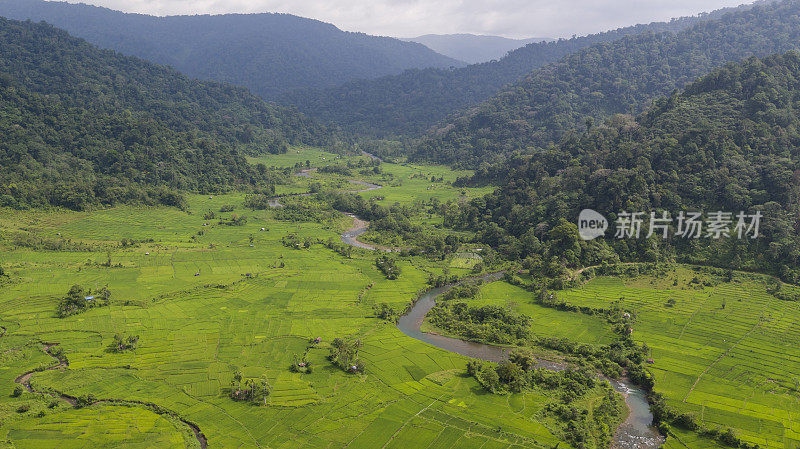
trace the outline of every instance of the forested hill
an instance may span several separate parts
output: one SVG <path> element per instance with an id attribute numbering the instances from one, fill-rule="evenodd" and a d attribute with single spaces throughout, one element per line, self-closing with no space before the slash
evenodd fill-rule
<path id="1" fill-rule="evenodd" d="M 329 137 L 323 130 L 296 112 L 270 105 L 241 88 L 192 80 L 172 70 L 107 50 L 101 50 L 50 25 L 0 19 L 0 196 L 0 206 L 24 207 L 50 204 L 79 209 L 92 205 L 131 201 L 176 203 L 171 192 L 154 188 L 213 190 L 241 184 L 254 185 L 265 181 L 265 173 L 255 171 L 247 165 L 240 151 L 280 151 L 287 142 L 312 142 Z"/>
<path id="2" fill-rule="evenodd" d="M 485 100 L 498 92 L 503 86 L 518 80 L 533 70 L 594 44 L 614 41 L 626 36 L 647 32 L 676 32 L 700 22 L 720 17 L 727 11 L 749 9 L 749 5 L 738 8 L 730 8 L 694 17 L 688 17 L 645 25 L 638 25 L 598 34 L 555 41 L 530 44 L 511 52 L 500 60 L 449 70 L 434 69 L 410 70 L 395 76 L 388 76 L 372 80 L 355 80 L 336 88 L 293 91 L 280 98 L 281 103 L 295 105 L 303 112 L 322 121 L 336 124 L 352 131 L 378 137 L 393 136 L 404 134 L 420 135 L 452 113 Z"/>
<path id="3" fill-rule="evenodd" d="M 482 161 L 494 160 L 513 151 L 546 144 L 556 140 L 567 130 L 583 127 L 588 117 L 599 118 L 615 113 L 640 111 L 651 100 L 686 85 L 692 80 L 725 63 L 754 55 L 759 56 L 788 51 L 800 46 L 800 1 L 790 0 L 775 4 L 761 5 L 751 9 L 729 13 L 719 19 L 698 24 L 680 33 L 647 33 L 626 37 L 614 42 L 598 44 L 580 51 L 529 75 L 525 79 L 506 88 L 495 97 L 441 126 L 417 149 L 416 158 L 475 165 Z"/>
<path id="4" fill-rule="evenodd" d="M 513 257 L 548 261 L 554 256 L 570 266 L 600 264 L 604 260 L 662 260 L 677 254 L 677 259 L 739 269 L 770 271 L 790 282 L 800 282 L 800 236 L 800 64 L 800 54 L 792 52 L 763 59 L 752 58 L 740 63 L 732 63 L 691 84 L 685 91 L 659 100 L 645 113 L 635 119 L 629 115 L 617 115 L 585 132 L 568 134 L 560 144 L 476 174 L 477 178 L 505 179 L 503 186 L 494 193 L 451 211 L 446 224 L 480 231 L 481 239 Z M 660 237 L 616 240 L 612 235 L 587 243 L 578 241 L 576 221 L 580 209 L 591 208 L 612 219 L 618 212 L 668 211 L 674 218 L 679 211 L 728 212 L 763 212 L 759 239 L 697 239 L 671 238 L 666 245 Z M 642 238 L 648 233 L 645 223 Z"/>
<path id="5" fill-rule="evenodd" d="M 128 14 L 90 5 L 34 0 L 0 0 L 0 16 L 19 20 L 46 21 L 96 45 L 173 67 L 190 76 L 240 85 L 267 99 L 290 89 L 313 87 L 321 88 L 335 86 L 353 79 L 371 78 L 398 73 L 410 68 L 464 66 L 461 62 L 438 54 L 421 44 L 401 41 L 397 39 L 342 31 L 330 24 L 287 14 L 241 14 L 156 17 L 138 14 Z"/>

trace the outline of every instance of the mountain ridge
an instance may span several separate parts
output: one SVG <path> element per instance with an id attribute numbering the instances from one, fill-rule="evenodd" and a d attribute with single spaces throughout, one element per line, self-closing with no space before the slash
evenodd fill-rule
<path id="1" fill-rule="evenodd" d="M 283 152 L 288 143 L 325 143 L 336 146 L 334 135 L 294 110 L 269 104 L 242 88 L 219 83 L 193 80 L 172 69 L 96 47 L 49 24 L 0 19 L 0 136 L 0 205 L 20 208 L 44 206 L 58 206 L 80 209 L 126 202 L 180 204 L 179 190 L 220 191 L 242 187 L 270 187 L 270 172 L 249 165 L 242 153 Z"/>
<path id="2" fill-rule="evenodd" d="M 332 123 L 350 131 L 378 138 L 415 137 L 420 136 L 450 115 L 474 106 L 496 94 L 505 86 L 518 80 L 536 70 L 592 45 L 618 40 L 624 37 L 649 31 L 658 32 L 677 32 L 693 25 L 717 18 L 730 11 L 751 9 L 751 4 L 730 8 L 726 8 L 690 17 L 677 18 L 667 22 L 655 22 L 644 25 L 636 25 L 602 33 L 549 42 L 531 44 L 513 51 L 498 61 L 471 65 L 453 70 L 431 69 L 410 69 L 398 75 L 392 75 L 370 80 L 355 80 L 333 88 L 295 90 L 282 95 L 276 100 L 283 104 L 297 106 L 301 112 L 327 123 Z"/>
<path id="3" fill-rule="evenodd" d="M 398 73 L 409 68 L 464 66 L 462 62 L 438 54 L 421 44 L 404 42 L 396 39 L 343 31 L 332 24 L 289 14 L 272 13 L 166 16 L 162 17 L 122 12 L 90 5 L 34 0 L 1 0 L 0 15 L 17 20 L 46 21 L 96 45 L 164 65 L 169 65 L 190 76 L 206 80 L 227 82 L 245 87 L 267 99 L 293 89 L 312 87 L 332 87 L 353 79 L 371 78 Z"/>

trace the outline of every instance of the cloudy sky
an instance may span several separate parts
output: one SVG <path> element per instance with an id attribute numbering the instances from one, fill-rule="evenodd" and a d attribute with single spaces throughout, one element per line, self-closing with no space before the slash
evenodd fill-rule
<path id="1" fill-rule="evenodd" d="M 574 34 L 582 35 L 639 23 L 667 20 L 671 18 L 746 3 L 753 0 L 67 0 L 74 3 L 82 2 L 124 11 L 160 15 L 222 13 L 283 12 L 330 22 L 345 30 L 366 32 L 370 34 L 409 37 L 425 34 L 467 33 L 500 35 L 510 37 L 568 37 Z"/>

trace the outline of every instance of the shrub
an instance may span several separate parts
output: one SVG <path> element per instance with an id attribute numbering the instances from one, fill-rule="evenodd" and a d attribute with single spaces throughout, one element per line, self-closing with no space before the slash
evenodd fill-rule
<path id="1" fill-rule="evenodd" d="M 401 269 L 393 258 L 387 255 L 382 256 L 378 257 L 375 263 L 378 269 L 385 275 L 387 279 L 391 280 L 395 280 L 399 277 L 401 273 Z"/>

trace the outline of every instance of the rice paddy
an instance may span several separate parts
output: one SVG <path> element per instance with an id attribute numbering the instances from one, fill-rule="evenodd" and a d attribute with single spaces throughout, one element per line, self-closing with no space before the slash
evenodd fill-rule
<path id="1" fill-rule="evenodd" d="M 615 301 L 635 312 L 634 338 L 650 347 L 654 363 L 650 367 L 656 382 L 656 391 L 665 395 L 670 405 L 681 412 L 691 413 L 707 428 L 732 428 L 741 439 L 769 448 L 793 448 L 800 444 L 800 405 L 798 398 L 800 363 L 800 332 L 797 319 L 800 304 L 775 298 L 766 292 L 768 278 L 739 273 L 732 282 L 685 267 L 679 266 L 663 275 L 625 279 L 606 277 L 594 279 L 582 287 L 560 293 L 560 297 L 573 304 L 601 307 Z M 708 442 L 696 441 L 696 434 L 678 432 L 679 447 L 703 447 Z"/>
<path id="2" fill-rule="evenodd" d="M 272 211 L 244 210 L 242 194 L 190 196 L 188 210 L 128 206 L 90 212 L 0 210 L 0 267 L 10 276 L 0 279 L 0 384 L 9 393 L 0 395 L 0 447 L 29 448 L 78 447 L 201 447 L 191 428 L 174 416 L 198 425 L 211 447 L 491 448 L 544 448 L 561 444 L 556 425 L 540 418 L 542 409 L 555 399 L 535 390 L 503 396 L 489 394 L 464 373 L 465 358 L 404 336 L 394 325 L 374 318 L 371 306 L 383 302 L 400 311 L 423 287 L 430 274 L 469 273 L 482 259 L 476 249 L 465 249 L 442 261 L 407 256 L 398 261 L 403 274 L 392 282 L 375 268 L 373 253 L 358 250 L 348 259 L 319 244 L 300 250 L 284 247 L 279 240 L 288 233 L 324 240 L 333 239 L 350 224 L 347 217 L 321 223 L 294 223 L 275 219 Z M 677 411 L 693 413 L 705 427 L 734 428 L 738 436 L 761 447 L 794 448 L 800 440 L 798 393 L 800 361 L 797 303 L 781 301 L 766 292 L 766 278 L 738 274 L 731 283 L 681 265 L 666 275 L 631 278 L 601 277 L 558 295 L 573 305 L 603 307 L 614 301 L 635 312 L 634 338 L 650 346 L 657 389 Z M 610 327 L 595 317 L 536 306 L 530 293 L 500 281 L 483 285 L 471 304 L 508 306 L 532 318 L 533 335 L 557 336 L 597 346 L 614 339 Z M 380 197 L 383 204 L 413 204 L 421 199 L 462 200 L 481 195 L 488 189 L 455 189 L 448 183 L 461 174 L 438 168 L 385 163 L 380 165 L 393 181 L 361 195 Z M 95 290 L 107 285 L 112 293 L 111 304 L 65 318 L 55 317 L 56 305 L 74 283 Z M 365 372 L 347 375 L 326 360 L 332 339 L 361 338 Z M 272 392 L 261 406 L 231 400 L 226 392 L 236 371 L 248 378 L 266 378 Z M 43 343 L 57 343 L 69 361 L 69 369 L 43 370 L 29 378 L 35 392 L 13 393 L 20 374 L 54 365 L 54 358 L 43 351 Z M 316 172 L 312 177 L 298 177 L 280 188 L 287 193 L 306 192 L 311 181 L 345 186 L 347 177 Z M 271 166 L 290 166 L 309 159 L 314 164 L 337 157 L 312 148 L 269 159 Z M 716 448 L 715 442 L 675 428 L 665 447 Z M 227 205 L 248 219 L 244 226 L 227 226 L 202 217 Z M 115 334 L 140 336 L 136 350 L 116 354 L 105 351 Z M 53 393 L 129 402 L 100 402 L 79 409 L 53 398 Z M 298 374 L 289 369 L 304 354 L 315 370 Z M 432 230 L 438 225 L 435 217 L 421 218 Z M 379 184 L 383 174 L 358 177 Z"/>
<path id="3" fill-rule="evenodd" d="M 0 288 L 0 325 L 6 329 L 0 340 L 0 401 L 0 441 L 3 446 L 22 448 L 77 447 L 200 447 L 186 424 L 134 402 L 151 403 L 199 426 L 211 447 L 551 447 L 560 441 L 545 424 L 530 418 L 552 398 L 532 392 L 510 398 L 484 393 L 474 380 L 463 375 L 466 359 L 406 337 L 394 325 L 372 317 L 372 305 L 383 301 L 400 310 L 424 285 L 429 273 L 442 273 L 439 264 L 416 258 L 401 259 L 402 277 L 390 282 L 374 267 L 374 255 L 365 251 L 347 259 L 319 244 L 299 251 L 282 246 L 279 238 L 290 232 L 321 239 L 338 238 L 339 223 L 289 223 L 273 219 L 270 211 L 241 210 L 242 195 L 191 196 L 188 213 L 168 208 L 121 207 L 84 213 L 61 211 L 0 211 L 3 250 L 0 265 L 9 276 Z M 125 404 L 98 403 L 78 409 L 49 395 L 24 391 L 14 396 L 14 379 L 22 373 L 51 366 L 55 361 L 42 350 L 43 343 L 57 343 L 69 361 L 69 368 L 36 372 L 29 380 L 33 390 L 130 402 Z M 56 305 L 74 283 L 94 289 L 107 285 L 112 293 L 111 304 L 65 318 L 55 317 Z M 365 373 L 346 374 L 326 361 L 329 344 L 336 337 L 361 338 Z M 231 401 L 225 392 L 237 370 L 250 379 L 265 376 L 272 390 L 266 406 Z M 232 212 L 249 216 L 245 226 L 227 226 L 203 219 L 203 212 L 234 204 Z M 115 334 L 140 336 L 137 349 L 114 354 L 105 350 Z M 311 374 L 291 373 L 290 366 L 304 352 L 315 368 Z M 63 245 L 58 251 L 44 249 L 42 243 Z M 309 348 L 309 341 L 318 336 L 323 342 Z M 133 239 L 134 245 L 122 246 L 121 239 Z"/>

